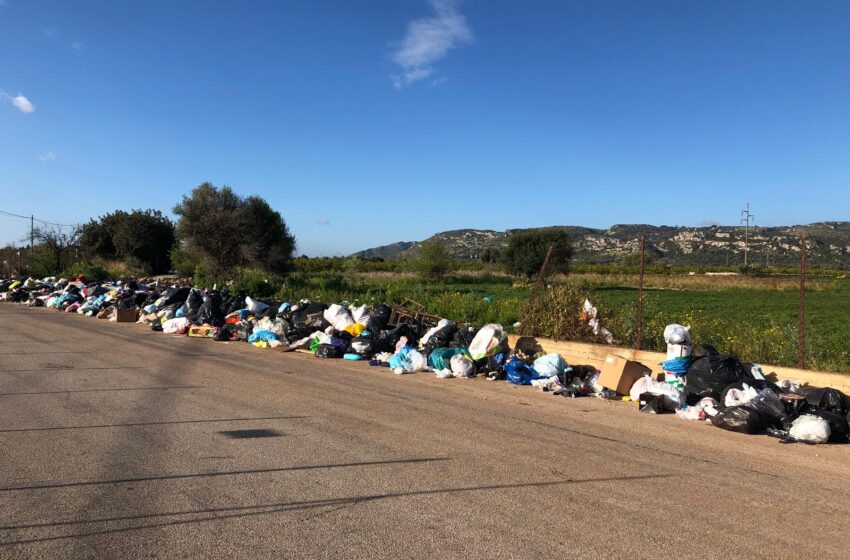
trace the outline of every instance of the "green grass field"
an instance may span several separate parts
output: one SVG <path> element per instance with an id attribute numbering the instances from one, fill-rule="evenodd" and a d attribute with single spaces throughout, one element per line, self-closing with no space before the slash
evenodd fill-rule
<path id="1" fill-rule="evenodd" d="M 744 360 L 775 365 L 795 366 L 797 362 L 798 295 L 795 278 L 707 277 L 703 276 L 647 277 L 644 304 L 643 348 L 664 351 L 663 329 L 669 322 L 691 325 L 694 342 L 713 345 L 722 352 L 738 355 Z M 414 275 L 401 273 L 353 273 L 348 275 L 304 274 L 291 276 L 277 293 L 279 300 L 297 300 L 305 297 L 322 302 L 356 301 L 363 303 L 394 303 L 410 298 L 425 304 L 430 312 L 457 321 L 479 325 L 494 322 L 509 326 L 522 319 L 523 302 L 531 296 L 531 287 L 500 274 L 461 274 L 433 283 L 424 282 Z M 806 368 L 850 373 L 850 281 L 841 279 L 810 279 L 808 283 L 806 334 Z M 620 275 L 576 274 L 551 281 L 575 284 L 598 307 L 602 324 L 613 332 L 618 343 L 630 347 L 635 341 L 637 295 L 637 277 Z"/>

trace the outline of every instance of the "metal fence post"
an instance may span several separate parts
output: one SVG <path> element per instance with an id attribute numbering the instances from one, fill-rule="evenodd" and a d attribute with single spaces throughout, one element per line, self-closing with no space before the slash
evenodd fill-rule
<path id="1" fill-rule="evenodd" d="M 805 283 L 806 257 L 806 238 L 805 233 L 802 233 L 800 243 L 800 259 L 799 282 L 799 314 L 797 356 L 799 369 L 804 369 L 805 365 L 805 308 L 806 304 Z"/>
<path id="2" fill-rule="evenodd" d="M 636 315 L 637 330 L 636 335 L 636 349 L 640 350 L 642 342 L 643 318 L 644 281 L 645 251 L 645 243 L 646 239 L 643 235 L 640 242 L 640 261 L 638 305 Z"/>

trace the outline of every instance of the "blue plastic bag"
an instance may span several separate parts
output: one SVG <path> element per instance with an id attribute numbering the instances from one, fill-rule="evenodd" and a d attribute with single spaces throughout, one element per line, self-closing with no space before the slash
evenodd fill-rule
<path id="1" fill-rule="evenodd" d="M 512 357 L 505 365 L 504 368 L 508 382 L 520 385 L 530 385 L 532 380 L 537 379 L 541 377 L 535 369 L 527 364 L 522 360 L 516 357 Z"/>
<path id="2" fill-rule="evenodd" d="M 248 338 L 249 343 L 274 341 L 278 340 L 278 335 L 272 331 L 264 330 L 259 330 L 253 332 Z"/>

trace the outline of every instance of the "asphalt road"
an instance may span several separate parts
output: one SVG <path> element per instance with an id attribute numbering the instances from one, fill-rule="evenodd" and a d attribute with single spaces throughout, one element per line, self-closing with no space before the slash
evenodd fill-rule
<path id="1" fill-rule="evenodd" d="M 1 304 L 0 317 L 0 558 L 439 558 L 701 558 L 846 558 L 850 542 L 849 446 L 782 445 L 772 438 L 741 435 L 667 416 L 646 416 L 624 403 L 554 397 L 531 388 L 478 380 L 438 380 L 431 374 L 393 375 L 389 370 L 230 343 L 153 333 L 141 325 L 109 323 L 81 316 Z M 267 430 L 268 437 L 233 437 L 238 430 Z"/>

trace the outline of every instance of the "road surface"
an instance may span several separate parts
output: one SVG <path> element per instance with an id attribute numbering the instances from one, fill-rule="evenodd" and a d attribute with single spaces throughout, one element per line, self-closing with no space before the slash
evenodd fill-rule
<path id="1" fill-rule="evenodd" d="M 0 558 L 345 558 L 484 558 L 677 558 L 846 558 L 850 537 L 849 446 L 782 445 L 772 438 L 740 435 L 670 416 L 646 416 L 624 403 L 554 397 L 531 388 L 478 380 L 438 380 L 431 374 L 393 375 L 388 369 L 226 343 L 154 333 L 142 325 L 111 323 L 77 315 L 0 303 Z"/>

